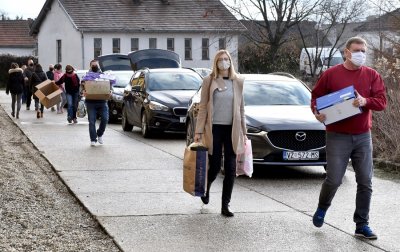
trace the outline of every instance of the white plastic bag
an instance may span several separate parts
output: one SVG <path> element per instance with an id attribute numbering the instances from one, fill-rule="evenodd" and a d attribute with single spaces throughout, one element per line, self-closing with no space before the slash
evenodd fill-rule
<path id="1" fill-rule="evenodd" d="M 86 109 L 85 102 L 84 100 L 80 100 L 78 104 L 77 113 L 77 117 L 82 118 L 86 116 Z"/>
<path id="2" fill-rule="evenodd" d="M 252 177 L 253 169 L 253 160 L 252 149 L 251 140 L 247 139 L 245 145 L 245 151 L 243 154 L 239 154 L 237 155 L 236 164 L 236 176 L 243 175 L 245 175 L 249 177 Z"/>

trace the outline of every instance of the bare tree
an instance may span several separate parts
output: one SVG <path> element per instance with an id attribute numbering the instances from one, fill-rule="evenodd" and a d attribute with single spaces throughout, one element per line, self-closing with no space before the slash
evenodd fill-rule
<path id="1" fill-rule="evenodd" d="M 313 77 L 319 76 L 323 69 L 322 67 L 318 67 L 322 60 L 321 55 L 323 52 L 322 48 L 329 43 L 330 45 L 329 55 L 324 63 L 328 68 L 331 64 L 332 57 L 338 47 L 343 46 L 339 42 L 349 23 L 356 21 L 363 15 L 366 7 L 363 0 L 355 0 L 351 1 L 347 0 L 323 0 L 315 9 L 312 14 L 308 16 L 309 20 L 315 22 L 315 29 L 314 34 L 311 33 L 314 39 L 305 39 L 306 35 L 299 25 L 297 25 L 303 46 L 307 54 L 308 60 L 305 62 L 308 64 L 312 78 Z M 315 53 L 312 54 L 306 49 L 310 47 L 315 48 Z"/>
<path id="2" fill-rule="evenodd" d="M 288 36 L 286 36 L 289 30 L 300 22 L 306 19 L 319 4 L 323 0 L 316 0 L 312 1 L 308 0 L 244 0 L 240 1 L 235 1 L 236 5 L 230 5 L 224 2 L 225 5 L 244 20 L 251 22 L 251 29 L 250 34 L 247 35 L 248 39 L 260 47 L 265 47 L 266 44 L 269 48 L 268 53 L 265 57 L 267 62 L 274 62 L 282 45 L 293 40 Z M 273 63 L 269 65 L 273 68 Z"/>
<path id="3" fill-rule="evenodd" d="M 1 21 L 2 20 L 8 20 L 11 18 L 8 17 L 8 13 L 3 10 L 0 10 Z"/>

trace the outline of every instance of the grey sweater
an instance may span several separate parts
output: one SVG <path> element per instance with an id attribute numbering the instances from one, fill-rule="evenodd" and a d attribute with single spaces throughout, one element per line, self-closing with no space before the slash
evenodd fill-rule
<path id="1" fill-rule="evenodd" d="M 232 125 L 233 117 L 233 86 L 232 88 L 233 83 L 232 80 L 226 79 L 224 79 L 225 85 L 225 87 L 221 89 L 216 89 L 213 94 L 213 124 L 228 125 Z"/>

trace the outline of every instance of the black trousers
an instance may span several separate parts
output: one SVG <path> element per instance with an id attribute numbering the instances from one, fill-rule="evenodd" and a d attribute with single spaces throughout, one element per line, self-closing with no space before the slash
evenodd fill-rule
<path id="1" fill-rule="evenodd" d="M 209 156 L 208 184 L 208 193 L 212 183 L 216 178 L 221 169 L 222 155 L 222 150 L 224 150 L 224 168 L 225 174 L 223 182 L 222 199 L 222 206 L 228 206 L 231 199 L 232 192 L 236 175 L 236 155 L 234 152 L 232 144 L 232 125 L 219 125 L 215 124 L 212 126 L 213 142 L 213 154 Z"/>

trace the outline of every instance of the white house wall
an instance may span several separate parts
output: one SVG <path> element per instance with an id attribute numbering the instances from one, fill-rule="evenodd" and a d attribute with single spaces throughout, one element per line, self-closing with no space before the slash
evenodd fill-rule
<path id="1" fill-rule="evenodd" d="M 139 49 L 149 49 L 149 38 L 157 38 L 157 49 L 167 49 L 167 38 L 174 38 L 175 48 L 175 52 L 179 54 L 182 60 L 182 66 L 187 67 L 205 67 L 210 68 L 212 65 L 212 61 L 215 54 L 218 49 L 220 35 L 188 33 L 170 34 L 167 33 L 163 34 L 158 33 L 142 34 L 125 34 L 117 33 L 113 34 L 97 33 L 84 33 L 84 46 L 85 52 L 84 61 L 86 62 L 85 69 L 88 68 L 90 60 L 92 60 L 94 56 L 94 38 L 102 38 L 102 54 L 104 55 L 112 53 L 112 38 L 120 38 L 120 53 L 126 54 L 131 51 L 131 38 L 139 38 Z M 238 58 L 237 54 L 238 42 L 238 36 L 231 36 L 227 38 L 227 49 L 232 55 L 236 67 Z M 192 38 L 192 60 L 185 60 L 184 53 L 185 52 L 184 43 L 185 38 Z M 210 60 L 202 60 L 202 38 L 209 38 L 210 46 L 209 53 Z"/>
<path id="2" fill-rule="evenodd" d="M 4 48 L 0 48 L 0 55 L 7 54 L 13 55 L 16 56 L 32 56 L 34 52 L 34 48 L 14 48 L 2 47 Z"/>
<path id="3" fill-rule="evenodd" d="M 139 38 L 139 49 L 149 49 L 149 38 L 157 38 L 157 49 L 167 49 L 167 38 L 174 38 L 175 45 L 175 50 L 180 56 L 182 60 L 182 66 L 187 67 L 211 67 L 213 58 L 219 46 L 219 38 L 227 36 L 222 33 L 140 33 L 97 33 L 81 32 L 76 29 L 73 23 L 69 18 L 60 5 L 58 1 L 53 1 L 51 9 L 47 14 L 41 25 L 38 35 L 38 55 L 39 61 L 46 69 L 49 64 L 59 63 L 63 65 L 69 64 L 73 66 L 77 69 L 88 69 L 90 60 L 94 59 L 94 38 L 102 38 L 102 54 L 112 54 L 112 38 L 120 38 L 121 53 L 125 54 L 131 52 L 131 38 Z M 238 45 L 238 35 L 226 37 L 227 50 L 231 52 L 236 67 L 238 59 L 237 51 Z M 192 38 L 192 60 L 184 60 L 184 38 Z M 202 38 L 209 38 L 210 47 L 209 50 L 209 60 L 202 60 Z M 57 40 L 61 40 L 62 46 L 62 58 L 61 62 L 57 62 L 56 43 Z"/>
<path id="4" fill-rule="evenodd" d="M 46 70 L 48 65 L 58 63 L 62 64 L 63 69 L 68 63 L 78 69 L 82 68 L 82 41 L 80 32 L 75 29 L 73 24 L 70 20 L 57 1 L 53 1 L 51 9 L 47 14 L 40 28 L 40 32 L 38 34 L 38 60 Z M 56 40 L 61 40 L 61 62 L 57 62 L 56 45 Z"/>

